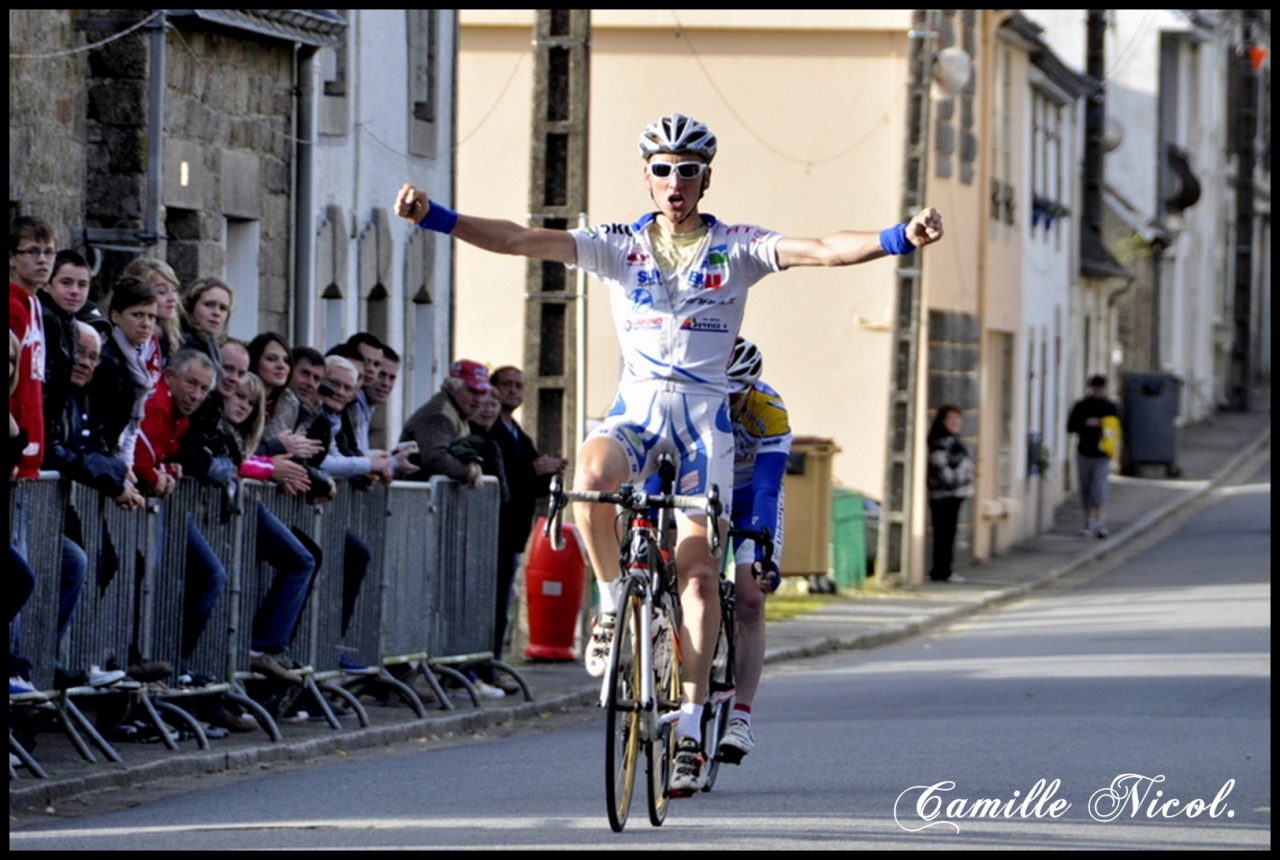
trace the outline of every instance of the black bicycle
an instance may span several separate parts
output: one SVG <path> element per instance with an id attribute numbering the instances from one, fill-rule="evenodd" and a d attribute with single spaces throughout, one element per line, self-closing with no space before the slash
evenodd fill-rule
<path id="1" fill-rule="evenodd" d="M 712 664 L 708 700 L 703 711 L 703 747 L 709 769 L 707 780 L 701 791 L 708 792 L 714 787 L 721 762 L 737 765 L 741 762 L 742 754 L 734 748 L 719 749 L 719 745 L 727 730 L 736 698 L 736 617 L 735 613 L 736 591 L 733 569 L 726 564 L 721 567 L 720 592 L 721 616 L 720 629 Z M 763 549 L 762 567 L 767 571 L 772 563 L 773 543 L 770 530 L 766 527 L 759 530 L 733 528 L 729 530 L 730 539 L 739 538 L 753 541 Z"/>

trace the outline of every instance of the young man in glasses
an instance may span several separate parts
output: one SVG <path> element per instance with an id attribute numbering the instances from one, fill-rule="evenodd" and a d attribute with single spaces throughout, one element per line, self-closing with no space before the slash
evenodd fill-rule
<path id="1" fill-rule="evenodd" d="M 10 254 L 9 320 L 11 329 L 21 344 L 17 386 L 10 398 L 11 413 L 26 437 L 27 443 L 21 454 L 18 469 L 18 478 L 36 478 L 44 455 L 44 411 L 45 341 L 41 306 L 36 292 L 48 283 L 56 254 L 53 229 L 45 220 L 25 215 L 15 220 L 11 228 Z"/>
<path id="2" fill-rule="evenodd" d="M 643 184 L 656 209 L 631 224 L 617 223 L 568 231 L 526 227 L 507 221 L 457 214 L 407 183 L 396 197 L 396 214 L 424 228 L 448 234 L 485 250 L 563 263 L 592 273 L 610 288 L 613 317 L 625 365 L 614 408 L 579 450 L 574 484 L 577 490 L 615 490 L 623 482 L 641 480 L 656 467 L 658 455 L 670 451 L 679 465 L 675 491 L 695 496 L 718 484 L 726 498 L 732 485 L 734 446 L 728 411 L 726 369 L 744 313 L 747 287 L 766 275 L 795 266 L 840 266 L 866 262 L 891 254 L 904 254 L 942 238 L 941 215 L 930 207 L 880 233 L 840 231 L 821 239 L 792 238 L 755 226 L 726 224 L 698 209 L 710 185 L 717 140 L 704 124 L 677 112 L 648 125 L 639 138 Z M 677 560 L 685 628 L 682 632 L 684 695 L 671 788 L 673 795 L 688 796 L 706 782 L 700 743 L 701 715 L 719 620 L 717 566 L 709 554 L 705 516 L 679 516 Z M 614 627 L 617 542 L 613 512 L 601 506 L 579 505 L 574 508 L 601 591 L 601 613 L 594 624 L 586 660 L 590 674 L 603 674 Z"/>

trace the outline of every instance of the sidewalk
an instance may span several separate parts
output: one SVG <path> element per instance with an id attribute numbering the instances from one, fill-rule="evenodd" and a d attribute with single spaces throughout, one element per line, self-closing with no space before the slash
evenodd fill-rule
<path id="1" fill-rule="evenodd" d="M 1264 387 L 1253 391 L 1253 413 L 1223 413 L 1180 432 L 1178 451 L 1182 477 L 1170 481 L 1158 467 L 1147 467 L 1144 477 L 1114 477 L 1106 515 L 1113 534 L 1106 540 L 1080 538 L 1079 506 L 1070 500 L 1058 510 L 1053 528 L 982 564 L 961 568 L 963 583 L 927 583 L 924 587 L 862 599 L 855 595 L 793 619 L 769 624 L 767 662 L 795 659 L 841 648 L 869 648 L 900 640 L 1024 594 L 1090 564 L 1147 532 L 1173 511 L 1203 496 L 1250 456 L 1270 445 L 1270 390 Z M 335 731 L 322 722 L 280 723 L 283 742 L 272 744 L 261 731 L 211 741 L 211 750 L 199 751 L 193 741 L 181 742 L 177 752 L 168 752 L 161 744 L 117 744 L 123 764 L 83 762 L 60 731 L 40 733 L 33 755 L 51 778 L 39 781 L 20 769 L 18 779 L 10 781 L 10 813 L 42 809 L 90 792 L 117 789 L 151 781 L 263 766 L 273 762 L 300 762 L 401 741 L 464 734 L 518 721 L 538 721 L 555 712 L 594 706 L 600 686 L 576 663 L 528 663 L 513 655 L 512 664 L 524 675 L 535 697 L 533 703 L 514 696 L 473 707 L 465 694 L 456 695 L 454 712 L 429 708 L 426 719 L 418 719 L 403 705 L 382 706 L 364 699 L 371 725 L 358 729 L 354 717 L 344 718 L 344 729 Z"/>

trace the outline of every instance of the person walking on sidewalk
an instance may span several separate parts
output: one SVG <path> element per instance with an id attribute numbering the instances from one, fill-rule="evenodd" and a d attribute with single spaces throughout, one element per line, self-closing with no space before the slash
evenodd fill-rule
<path id="1" fill-rule="evenodd" d="M 459 214 L 407 183 L 396 196 L 395 212 L 410 222 L 489 251 L 563 263 L 595 275 L 609 288 L 624 367 L 614 408 L 582 446 L 576 461 L 575 490 L 616 491 L 622 483 L 649 476 L 662 453 L 674 454 L 681 465 L 676 484 L 682 494 L 701 495 L 713 484 L 726 489 L 732 480 L 733 441 L 728 416 L 726 371 L 751 284 L 772 273 L 799 266 L 848 266 L 912 252 L 943 238 L 942 215 L 930 207 L 880 232 L 838 231 L 820 239 L 791 237 L 755 226 L 725 223 L 699 210 L 711 181 L 718 140 L 704 124 L 677 112 L 648 125 L 638 139 L 643 188 L 656 207 L 631 224 L 612 223 L 568 231 L 526 227 L 509 221 Z M 701 715 L 719 623 L 718 572 L 708 548 L 705 515 L 678 515 L 677 567 L 684 618 L 682 634 L 684 690 L 671 790 L 683 796 L 699 790 L 707 777 L 700 749 Z M 601 586 L 601 614 L 594 625 L 586 657 L 589 673 L 603 675 L 615 623 L 618 570 L 614 512 L 583 503 L 575 508 L 595 576 Z"/>
<path id="2" fill-rule="evenodd" d="M 1073 406 L 1069 416 L 1067 430 L 1078 435 L 1077 461 L 1081 498 L 1086 519 L 1081 536 L 1105 538 L 1110 534 L 1105 522 L 1104 510 L 1108 497 L 1111 456 L 1102 448 L 1104 419 L 1119 416 L 1117 405 L 1107 397 L 1107 378 L 1102 375 L 1094 375 L 1088 381 L 1088 395 Z"/>
<path id="3" fill-rule="evenodd" d="M 930 513 L 934 530 L 933 557 L 930 579 L 938 582 L 959 581 L 952 568 L 959 512 L 964 500 L 973 495 L 974 463 L 960 436 L 963 425 L 963 412 L 956 405 L 946 404 L 938 408 L 927 437 L 929 454 L 927 477 Z"/>

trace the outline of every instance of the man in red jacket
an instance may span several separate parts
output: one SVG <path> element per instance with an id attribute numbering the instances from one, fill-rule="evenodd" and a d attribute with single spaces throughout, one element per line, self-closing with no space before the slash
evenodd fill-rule
<path id="1" fill-rule="evenodd" d="M 187 429 L 190 415 L 200 406 L 217 383 L 216 371 L 209 357 L 199 351 L 184 349 L 172 356 L 154 392 L 147 400 L 135 455 L 134 469 L 139 487 L 161 498 L 167 497 L 172 492 L 181 473 L 180 466 L 174 461 L 178 453 L 181 440 Z"/>

